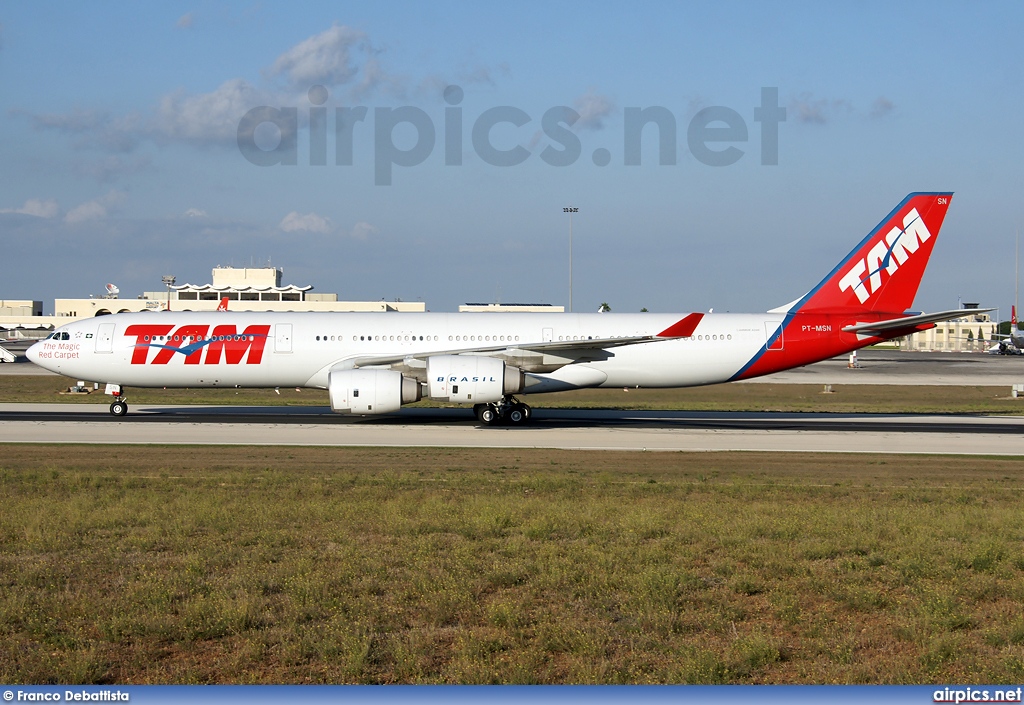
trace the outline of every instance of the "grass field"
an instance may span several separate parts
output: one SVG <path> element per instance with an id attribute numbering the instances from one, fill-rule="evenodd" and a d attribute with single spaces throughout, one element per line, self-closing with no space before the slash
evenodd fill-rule
<path id="1" fill-rule="evenodd" d="M 792 683 L 1021 682 L 1024 678 L 1024 459 L 720 453 L 715 454 L 317 448 L 63 447 L 0 445 L 0 683 L 320 682 L 595 683 Z"/>
<path id="2" fill-rule="evenodd" d="M 793 412 L 958 413 L 1024 414 L 1024 399 L 1010 399 L 1005 387 L 961 386 L 834 385 L 834 394 L 823 394 L 823 385 L 765 384 L 726 384 L 688 389 L 597 389 L 523 396 L 534 408 L 608 408 L 629 409 L 747 411 L 775 410 Z M 321 390 L 282 388 L 278 393 L 271 389 L 131 389 L 127 391 L 130 404 L 300 405 L 325 406 L 329 404 L 327 393 Z M 85 395 L 59 395 L 76 381 L 63 376 L 0 376 L 0 402 L 48 402 L 110 404 L 111 398 L 100 393 Z M 425 401 L 411 406 L 446 406 L 441 403 Z"/>

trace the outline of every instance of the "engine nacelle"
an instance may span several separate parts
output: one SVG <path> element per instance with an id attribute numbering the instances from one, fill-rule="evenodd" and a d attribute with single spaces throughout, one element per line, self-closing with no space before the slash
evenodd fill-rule
<path id="1" fill-rule="evenodd" d="M 420 400 L 420 385 L 416 380 L 404 377 L 400 372 L 390 370 L 368 369 L 342 369 L 329 372 L 328 387 L 332 411 L 336 413 L 356 415 L 370 415 L 390 413 L 398 410 L 402 404 Z"/>
<path id="2" fill-rule="evenodd" d="M 428 396 L 434 399 L 458 403 L 485 403 L 499 401 L 505 395 L 521 392 L 525 386 L 525 374 L 518 368 L 507 365 L 499 359 L 470 355 L 461 356 L 442 355 L 429 357 L 427 361 Z"/>

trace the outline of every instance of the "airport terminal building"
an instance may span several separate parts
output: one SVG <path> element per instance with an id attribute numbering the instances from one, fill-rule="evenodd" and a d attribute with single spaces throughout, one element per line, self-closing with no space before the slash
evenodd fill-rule
<path id="1" fill-rule="evenodd" d="M 998 322 L 993 320 L 989 314 L 980 311 L 956 319 L 937 323 L 935 327 L 903 338 L 900 342 L 900 350 L 916 351 L 984 352 L 997 343 L 997 339 L 993 337 L 997 332 Z M 964 303 L 964 309 L 979 309 L 979 303 Z"/>
<path id="2" fill-rule="evenodd" d="M 312 286 L 282 285 L 282 270 L 272 267 L 250 268 L 217 267 L 212 270 L 212 283 L 171 285 L 164 290 L 145 292 L 136 298 L 120 298 L 118 292 L 99 297 L 55 299 L 54 316 L 42 316 L 42 301 L 0 300 L 0 328 L 14 329 L 37 328 L 54 328 L 80 319 L 117 313 L 166 310 L 191 311 L 215 311 L 226 298 L 229 310 L 250 311 L 384 312 L 392 311 L 425 312 L 425 302 L 382 301 L 342 301 L 333 293 L 313 293 Z"/>

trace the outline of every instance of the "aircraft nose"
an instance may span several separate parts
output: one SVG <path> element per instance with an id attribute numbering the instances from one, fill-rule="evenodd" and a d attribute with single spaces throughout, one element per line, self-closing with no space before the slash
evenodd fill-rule
<path id="1" fill-rule="evenodd" d="M 37 342 L 32 345 L 28 348 L 26 352 L 26 356 L 31 363 L 38 364 L 39 352 L 41 348 L 41 343 Z"/>

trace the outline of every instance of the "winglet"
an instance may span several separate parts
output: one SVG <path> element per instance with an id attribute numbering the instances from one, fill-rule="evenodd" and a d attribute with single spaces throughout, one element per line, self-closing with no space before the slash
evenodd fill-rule
<path id="1" fill-rule="evenodd" d="M 705 314 L 701 313 L 691 313 L 655 336 L 661 338 L 678 337 L 687 337 L 691 336 Z"/>

